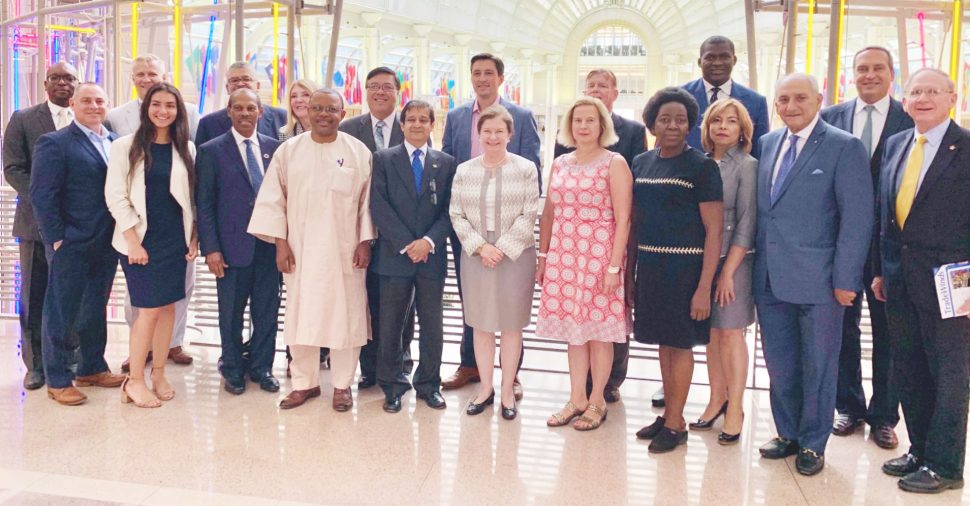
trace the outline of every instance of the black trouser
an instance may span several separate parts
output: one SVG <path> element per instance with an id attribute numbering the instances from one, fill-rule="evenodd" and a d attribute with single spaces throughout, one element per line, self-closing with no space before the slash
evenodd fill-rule
<path id="1" fill-rule="evenodd" d="M 371 339 L 362 347 L 359 360 L 361 376 L 376 380 L 378 372 L 379 346 L 380 336 L 380 276 L 368 268 L 366 276 L 366 286 L 371 328 Z M 415 312 L 413 306 L 404 325 L 402 337 L 404 356 L 403 369 L 406 374 L 411 374 L 413 367 L 410 347 L 414 334 Z"/>
<path id="2" fill-rule="evenodd" d="M 443 301 L 444 279 L 418 276 L 412 277 L 380 276 L 380 303 L 381 314 L 379 325 L 381 338 L 378 343 L 379 355 L 377 374 L 378 383 L 388 398 L 399 397 L 412 387 L 404 371 L 405 328 L 412 312 L 416 309 L 420 328 L 419 351 L 419 364 L 412 381 L 417 394 L 426 395 L 440 390 L 440 369 L 443 341 Z"/>
<path id="3" fill-rule="evenodd" d="M 613 360 L 609 377 L 607 383 L 607 387 L 619 388 L 625 380 L 628 371 L 629 351 L 629 337 L 625 343 L 613 343 Z M 592 390 L 592 379 L 591 370 L 587 375 L 587 391 Z"/>
<path id="4" fill-rule="evenodd" d="M 19 239 L 20 268 L 19 315 L 21 334 L 21 348 L 22 358 L 28 371 L 34 371 L 43 372 L 43 363 L 42 342 L 43 338 L 42 327 L 43 307 L 48 281 L 48 264 L 45 254 L 45 245 L 41 242 L 28 239 Z"/>
<path id="5" fill-rule="evenodd" d="M 862 292 L 858 293 L 851 307 L 846 308 L 843 324 L 843 337 L 839 360 L 839 376 L 836 405 L 837 411 L 856 420 L 865 419 L 869 425 L 895 427 L 899 420 L 899 399 L 892 383 L 892 355 L 884 303 L 876 299 L 871 288 L 872 278 L 868 264 L 864 278 L 866 304 L 868 304 L 873 340 L 872 371 L 872 396 L 867 409 L 865 394 L 862 383 L 861 344 Z"/>
<path id="6" fill-rule="evenodd" d="M 257 241 L 252 262 L 246 267 L 227 267 L 223 277 L 216 280 L 217 288 L 220 333 L 223 363 L 221 372 L 224 377 L 238 379 L 248 372 L 253 378 L 272 370 L 277 332 L 277 323 L 280 305 L 281 275 L 275 265 L 275 247 L 262 241 Z M 247 344 L 248 360 L 244 360 L 243 334 L 244 314 L 247 303 L 250 307 L 251 328 L 250 339 Z"/>

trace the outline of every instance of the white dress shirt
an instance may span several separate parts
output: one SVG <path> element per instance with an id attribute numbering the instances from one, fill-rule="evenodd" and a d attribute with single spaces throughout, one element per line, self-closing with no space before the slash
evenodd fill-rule
<path id="1" fill-rule="evenodd" d="M 806 127 L 798 132 L 791 132 L 790 129 L 786 132 L 785 136 L 782 140 L 781 148 L 778 153 L 777 159 L 773 170 L 772 181 L 772 186 L 777 178 L 780 166 L 785 156 L 785 154 L 790 148 L 790 137 L 793 133 L 797 136 L 796 151 L 796 158 L 801 155 L 808 139 L 818 123 L 820 117 L 817 113 L 811 123 Z"/>
<path id="2" fill-rule="evenodd" d="M 719 86 L 718 99 L 729 97 L 731 96 L 732 86 L 732 80 L 730 79 L 723 84 Z M 708 102 L 710 102 L 711 95 L 715 86 L 703 79 L 702 80 L 705 88 L 705 92 Z"/>
<path id="3" fill-rule="evenodd" d="M 890 97 L 887 95 L 873 104 L 874 108 L 872 115 L 872 140 L 871 149 L 875 151 L 887 120 L 890 104 Z M 855 106 L 852 134 L 857 138 L 861 138 L 864 127 L 866 122 L 867 114 L 864 108 L 867 104 L 860 99 L 856 99 Z M 870 157 L 873 153 L 869 153 Z"/>
<path id="4" fill-rule="evenodd" d="M 413 159 L 413 155 L 416 150 L 420 152 L 419 159 L 421 160 L 422 166 L 424 171 L 428 170 L 426 161 L 427 159 L 427 154 L 429 147 L 427 143 L 419 148 L 412 145 L 407 141 L 405 141 L 404 145 L 408 155 L 409 164 Z M 431 253 L 435 253 L 436 246 L 433 240 L 428 236 L 422 237 L 432 246 Z M 402 249 L 399 253 L 405 254 L 406 249 Z M 389 140 L 389 135 L 388 133 L 384 139 Z"/>
<path id="5" fill-rule="evenodd" d="M 240 153 L 243 162 L 248 174 L 247 156 L 246 152 L 247 148 L 244 140 L 251 140 L 252 147 L 260 172 L 265 175 L 265 171 L 261 159 L 261 153 L 257 130 L 254 130 L 253 134 L 249 137 L 245 137 L 234 128 L 230 128 Z"/>
<path id="6" fill-rule="evenodd" d="M 390 141 L 391 133 L 394 121 L 396 121 L 396 113 L 393 113 L 386 118 L 380 119 L 370 113 L 371 119 L 372 131 L 377 149 L 387 149 L 390 145 Z M 383 145 L 377 145 L 377 125 L 379 121 L 384 121 L 382 132 L 384 139 Z"/>
<path id="7" fill-rule="evenodd" d="M 48 100 L 48 105 L 51 112 L 53 122 L 57 130 L 65 127 L 71 124 L 74 119 L 74 115 L 73 110 L 67 107 L 62 107 Z M 63 116 L 61 115 L 63 110 Z"/>

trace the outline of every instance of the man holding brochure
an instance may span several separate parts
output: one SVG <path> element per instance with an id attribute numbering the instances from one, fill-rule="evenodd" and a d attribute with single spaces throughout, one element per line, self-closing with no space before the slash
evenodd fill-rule
<path id="1" fill-rule="evenodd" d="M 880 238 L 872 286 L 874 294 L 886 303 L 894 370 L 911 446 L 906 454 L 883 464 L 883 472 L 900 478 L 898 484 L 903 490 L 920 493 L 935 493 L 963 487 L 970 378 L 970 319 L 963 317 L 942 318 L 933 272 L 943 265 L 970 260 L 970 141 L 970 133 L 949 118 L 956 101 L 955 85 L 944 72 L 926 67 L 913 73 L 906 85 L 903 104 L 916 125 L 889 138 L 882 162 L 878 202 Z"/>

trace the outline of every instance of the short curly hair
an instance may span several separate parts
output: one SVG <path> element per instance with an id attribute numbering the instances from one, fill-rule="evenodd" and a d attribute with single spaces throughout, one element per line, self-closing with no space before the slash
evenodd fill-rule
<path id="1" fill-rule="evenodd" d="M 697 122 L 699 114 L 699 107 L 697 102 L 691 94 L 682 88 L 676 87 L 665 87 L 654 94 L 648 101 L 643 112 L 643 122 L 648 129 L 653 132 L 659 111 L 662 106 L 668 103 L 675 102 L 683 104 L 686 109 L 688 118 L 688 129 L 693 129 Z"/>

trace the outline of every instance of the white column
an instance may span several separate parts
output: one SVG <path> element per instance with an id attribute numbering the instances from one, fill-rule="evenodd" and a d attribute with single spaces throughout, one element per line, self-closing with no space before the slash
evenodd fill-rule
<path id="1" fill-rule="evenodd" d="M 456 34 L 454 38 L 457 48 L 455 59 L 456 87 L 456 105 L 459 105 L 467 99 L 470 93 L 470 61 L 471 55 L 468 45 L 471 40 L 471 36 L 467 34 Z"/>
<path id="2" fill-rule="evenodd" d="M 414 49 L 414 66 L 413 70 L 414 90 L 414 98 L 426 98 L 431 92 L 430 59 L 429 48 L 430 44 L 427 36 L 432 29 L 432 25 L 426 25 L 421 24 L 412 26 L 418 37 Z"/>
<path id="3" fill-rule="evenodd" d="M 518 59 L 518 64 L 522 78 L 522 88 L 521 97 L 523 105 L 530 106 L 535 103 L 533 61 L 534 49 L 520 49 L 521 58 Z"/>

